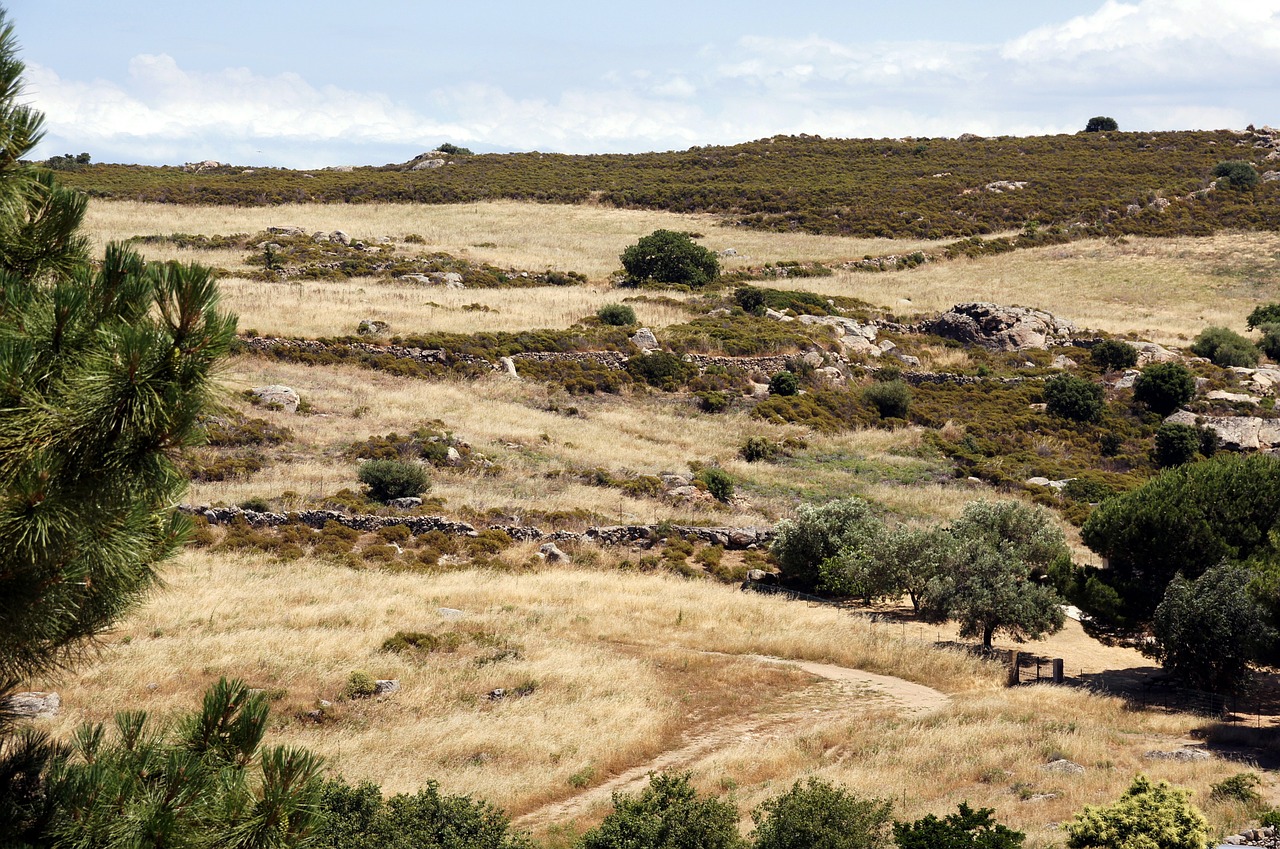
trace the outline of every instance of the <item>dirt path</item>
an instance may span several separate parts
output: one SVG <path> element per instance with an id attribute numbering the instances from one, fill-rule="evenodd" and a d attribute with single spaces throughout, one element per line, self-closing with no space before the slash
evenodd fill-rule
<path id="1" fill-rule="evenodd" d="M 806 690 L 802 706 L 785 712 L 751 716 L 698 733 L 679 746 L 569 798 L 538 808 L 515 819 L 514 824 L 521 829 L 536 830 L 583 815 L 599 805 L 608 804 L 614 792 L 632 793 L 644 787 L 650 773 L 690 768 L 702 758 L 730 745 L 756 739 L 778 737 L 792 729 L 801 729 L 813 722 L 815 713 L 856 710 L 862 711 L 889 703 L 903 712 L 922 713 L 942 707 L 950 697 L 934 689 L 897 678 L 829 664 L 757 655 L 724 655 L 797 668 L 821 680 Z"/>

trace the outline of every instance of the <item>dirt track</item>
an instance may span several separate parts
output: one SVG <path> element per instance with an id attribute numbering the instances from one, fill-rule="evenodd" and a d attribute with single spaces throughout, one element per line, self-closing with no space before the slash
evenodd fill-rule
<path id="1" fill-rule="evenodd" d="M 749 716 L 688 737 L 681 745 L 571 797 L 536 809 L 517 818 L 514 823 L 519 829 L 536 830 L 586 814 L 597 806 L 609 803 L 614 792 L 631 793 L 643 787 L 650 773 L 691 768 L 698 760 L 728 745 L 752 739 L 778 736 L 789 730 L 802 728 L 811 723 L 817 710 L 811 698 L 804 707 L 781 713 Z M 799 669 L 819 679 L 805 693 L 819 698 L 831 709 L 860 712 L 889 703 L 904 713 L 924 713 L 944 706 L 950 697 L 934 689 L 897 678 L 829 664 L 756 655 L 744 656 L 766 664 L 783 664 Z"/>

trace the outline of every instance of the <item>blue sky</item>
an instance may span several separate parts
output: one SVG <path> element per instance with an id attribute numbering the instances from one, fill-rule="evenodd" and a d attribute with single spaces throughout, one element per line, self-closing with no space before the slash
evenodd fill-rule
<path id="1" fill-rule="evenodd" d="M 172 164 L 209 159 L 248 165 L 318 166 L 402 161 L 446 141 L 484 151 L 535 150 L 580 153 L 679 149 L 793 133 L 846 137 L 949 136 L 1075 132 L 1093 115 L 1112 115 L 1124 129 L 1240 128 L 1280 121 L 1280 0 L 1059 0 L 1055 2 L 900 0 L 896 2 L 651 2 L 619 4 L 562 0 L 454 3 L 263 0 L 195 4 L 181 0 L 7 0 L 27 64 L 27 98 L 47 115 L 47 135 L 36 155 L 89 152 L 95 161 Z"/>

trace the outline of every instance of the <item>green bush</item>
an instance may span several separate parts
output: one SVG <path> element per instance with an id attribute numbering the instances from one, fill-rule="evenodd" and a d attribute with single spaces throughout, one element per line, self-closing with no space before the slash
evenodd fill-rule
<path id="1" fill-rule="evenodd" d="M 669 392 L 677 390 L 697 374 L 697 367 L 685 361 L 680 355 L 663 351 L 652 351 L 646 354 L 629 357 L 625 369 L 634 379 Z"/>
<path id="2" fill-rule="evenodd" d="M 360 466 L 358 472 L 358 479 L 368 487 L 369 496 L 384 503 L 395 498 L 419 496 L 430 487 L 426 472 L 419 463 L 392 459 L 369 460 Z"/>
<path id="3" fill-rule="evenodd" d="M 447 155 L 460 156 L 467 156 L 474 154 L 469 148 L 462 147 L 446 142 L 437 146 L 436 150 Z"/>
<path id="4" fill-rule="evenodd" d="M 1165 782 L 1153 783 L 1145 776 L 1139 775 L 1121 798 L 1111 806 L 1086 806 L 1066 828 L 1068 836 L 1067 846 L 1073 849 L 1204 849 L 1209 839 L 1209 825 L 1203 814 L 1190 803 L 1188 791 L 1172 787 Z"/>
<path id="5" fill-rule="evenodd" d="M 1225 327 L 1209 327 L 1202 331 L 1191 346 L 1191 351 L 1197 355 L 1209 359 L 1217 365 L 1223 367 L 1253 367 L 1257 365 L 1259 357 L 1258 348 L 1246 338 Z"/>
<path id="6" fill-rule="evenodd" d="M 1147 406 L 1153 411 L 1161 415 L 1167 415 L 1191 399 L 1195 393 L 1195 380 L 1191 373 L 1182 365 L 1175 363 L 1155 363 L 1144 368 L 1135 381 L 1133 393 L 1134 400 Z"/>
<path id="7" fill-rule="evenodd" d="M 376 691 L 376 683 L 374 678 L 364 671 L 355 670 L 351 672 L 342 690 L 342 696 L 347 699 L 366 698 L 372 696 Z"/>
<path id="8" fill-rule="evenodd" d="M 734 483 L 732 477 L 722 469 L 711 465 L 696 472 L 695 478 L 701 481 L 707 486 L 707 490 L 718 500 L 727 503 L 734 495 Z"/>
<path id="9" fill-rule="evenodd" d="M 743 443 L 739 450 L 740 456 L 747 462 L 754 462 L 771 459 L 778 453 L 777 447 L 767 437 L 757 436 L 751 436 Z"/>
<path id="10" fill-rule="evenodd" d="M 1134 367 L 1138 360 L 1138 353 L 1135 347 L 1119 340 L 1107 339 L 1094 346 L 1090 351 L 1091 362 L 1105 372 L 1109 372 Z"/>
<path id="11" fill-rule="evenodd" d="M 636 796 L 613 794 L 613 809 L 600 824 L 582 836 L 578 849 L 745 849 L 746 844 L 737 831 L 738 813 L 732 805 L 715 799 L 701 798 L 689 782 L 689 774 L 650 774 L 649 785 Z"/>
<path id="12" fill-rule="evenodd" d="M 637 318 L 634 310 L 631 306 L 623 304 L 607 304 L 599 309 L 596 314 L 602 323 L 611 326 L 631 326 L 637 324 Z"/>
<path id="13" fill-rule="evenodd" d="M 629 286 L 650 283 L 681 285 L 699 289 L 717 278 L 720 269 L 717 257 L 711 250 L 696 244 L 686 233 L 659 229 L 625 249 L 620 258 L 627 275 L 626 282 Z"/>
<path id="14" fill-rule="evenodd" d="M 875 407 L 882 418 L 906 418 L 909 410 L 912 395 L 910 387 L 901 379 L 884 382 L 877 381 L 866 387 L 862 393 L 863 400 Z"/>
<path id="15" fill-rule="evenodd" d="M 1165 469 L 1191 462 L 1200 451 L 1200 443 L 1201 439 L 1200 428 L 1191 425 L 1166 422 L 1156 432 L 1156 446 L 1154 456 L 1157 466 Z"/>
<path id="16" fill-rule="evenodd" d="M 1247 325 L 1249 329 L 1257 329 L 1267 324 L 1280 324 L 1280 303 L 1271 303 L 1256 307 L 1247 318 Z"/>
<path id="17" fill-rule="evenodd" d="M 1251 807 L 1260 805 L 1263 801 L 1263 797 L 1255 788 L 1261 785 L 1261 779 L 1256 773 L 1247 772 L 1234 775 L 1220 782 L 1214 783 L 1211 787 L 1210 798 L 1219 801 L 1232 801 L 1241 803 Z"/>
<path id="18" fill-rule="evenodd" d="M 781 371 L 771 377 L 769 383 L 769 394 L 785 397 L 795 396 L 799 390 L 799 377 L 792 371 Z"/>
<path id="19" fill-rule="evenodd" d="M 1218 162 L 1213 169 L 1212 174 L 1217 180 L 1220 187 L 1239 189 L 1252 189 L 1260 183 L 1261 178 L 1254 166 L 1248 162 L 1237 160 Z"/>
<path id="20" fill-rule="evenodd" d="M 1113 132 L 1118 130 L 1118 122 L 1113 118 L 1105 116 L 1097 116 L 1088 120 L 1084 131 L 1088 133 L 1099 132 Z"/>
<path id="21" fill-rule="evenodd" d="M 734 291 L 734 299 L 738 306 L 748 313 L 757 316 L 764 314 L 766 305 L 766 294 L 762 289 L 752 286 L 743 286 Z"/>
<path id="22" fill-rule="evenodd" d="M 898 849 L 1018 849 L 1022 846 L 1025 835 L 994 821 L 994 809 L 985 808 L 974 811 L 965 801 L 958 805 L 958 812 L 941 819 L 931 814 L 912 822 L 895 822 L 893 826 L 893 836 Z"/>
<path id="23" fill-rule="evenodd" d="M 892 801 L 885 799 L 864 799 L 844 788 L 811 776 L 805 784 L 797 782 L 785 793 L 762 803 L 751 815 L 756 827 L 753 839 L 753 849 L 878 849 L 885 844 L 889 829 Z"/>
<path id="24" fill-rule="evenodd" d="M 1100 419 L 1104 408 L 1102 387 L 1088 380 L 1064 373 L 1045 382 L 1044 395 L 1047 410 L 1050 414 L 1081 422 L 1093 422 Z"/>
<path id="25" fill-rule="evenodd" d="M 866 539 L 882 533 L 883 526 L 866 501 L 855 496 L 826 502 L 820 505 L 803 505 L 797 509 L 795 519 L 782 521 L 777 525 L 771 551 L 778 562 L 785 582 L 798 589 L 811 590 L 816 588 L 821 578 L 820 566 L 846 549 L 855 548 Z"/>
<path id="26" fill-rule="evenodd" d="M 1258 349 L 1274 362 L 1280 362 L 1280 322 L 1268 322 L 1258 326 L 1262 334 L 1262 338 L 1257 343 Z"/>

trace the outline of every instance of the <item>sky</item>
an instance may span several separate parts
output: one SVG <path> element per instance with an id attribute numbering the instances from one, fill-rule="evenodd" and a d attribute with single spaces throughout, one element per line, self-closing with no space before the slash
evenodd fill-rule
<path id="1" fill-rule="evenodd" d="M 46 136 L 33 157 L 88 152 L 95 162 L 179 164 L 210 159 L 234 164 L 304 168 L 403 162 L 446 141 L 479 152 L 530 151 L 573 153 L 641 152 L 740 142 L 782 134 L 881 138 L 1072 133 L 1096 115 L 1114 117 L 1122 130 L 1241 129 L 1248 125 L 1280 125 L 1280 0 L 898 0 L 894 2 L 711 0 L 461 2 L 241 0 L 197 4 L 186 0 L 3 0 L 27 64 L 25 98 L 46 116 Z"/>

